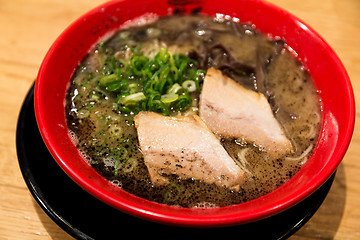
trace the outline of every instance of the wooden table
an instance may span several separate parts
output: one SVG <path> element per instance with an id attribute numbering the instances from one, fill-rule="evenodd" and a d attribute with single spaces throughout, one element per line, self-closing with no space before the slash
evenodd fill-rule
<path id="1" fill-rule="evenodd" d="M 33 83 L 40 64 L 47 50 L 55 39 L 71 22 L 90 9 L 100 4 L 101 0 L 0 0 L 0 118 L 2 123 L 0 127 L 0 239 L 73 239 L 59 227 L 42 211 L 33 198 L 26 186 L 20 171 L 17 158 L 15 140 L 16 124 L 21 105 L 26 94 Z M 347 153 L 338 169 L 334 183 L 324 203 L 310 221 L 303 226 L 291 239 L 360 239 L 360 162 L 357 158 L 360 154 L 360 137 L 359 126 L 356 125 L 353 138 Z M 342 60 L 351 78 L 356 98 L 360 93 L 360 0 L 328 0 L 324 1 L 304 0 L 269 0 L 301 18 L 322 35 L 333 48 Z M 357 121 L 360 116 L 357 111 Z"/>

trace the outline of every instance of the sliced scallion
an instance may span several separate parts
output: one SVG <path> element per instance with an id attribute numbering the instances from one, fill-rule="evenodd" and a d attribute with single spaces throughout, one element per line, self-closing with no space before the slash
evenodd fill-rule
<path id="1" fill-rule="evenodd" d="M 114 164 L 114 175 L 117 176 L 118 174 L 118 170 L 120 166 L 120 158 L 118 157 L 114 157 L 114 161 L 115 159 Z"/>
<path id="2" fill-rule="evenodd" d="M 178 100 L 175 106 L 175 109 L 180 111 L 184 111 L 188 109 L 192 104 L 192 98 L 188 95 L 179 95 Z"/>
<path id="3" fill-rule="evenodd" d="M 111 92 L 117 91 L 118 90 L 122 87 L 123 83 L 120 81 L 115 81 L 117 80 L 113 81 L 108 84 L 107 85 L 106 89 Z"/>
<path id="4" fill-rule="evenodd" d="M 103 127 L 102 128 L 107 126 L 109 122 L 110 118 L 110 116 L 103 115 L 103 116 L 98 117 L 97 123 L 99 127 Z"/>
<path id="5" fill-rule="evenodd" d="M 138 160 L 136 158 L 132 157 L 130 158 L 124 163 L 123 168 L 124 169 L 122 169 L 124 173 L 129 173 L 133 171 L 134 169 L 138 164 Z"/>
<path id="6" fill-rule="evenodd" d="M 175 102 L 178 98 L 179 96 L 176 94 L 171 93 L 169 94 L 165 94 L 161 96 L 161 102 L 166 103 L 164 104 Z"/>
<path id="7" fill-rule="evenodd" d="M 120 137 L 123 132 L 122 128 L 120 126 L 116 125 L 112 125 L 108 128 L 110 129 L 108 130 L 111 136 Z"/>
<path id="8" fill-rule="evenodd" d="M 95 146 L 100 146 L 104 144 L 106 140 L 106 136 L 105 132 L 101 131 L 100 131 L 96 133 L 92 140 L 92 145 Z"/>
<path id="9" fill-rule="evenodd" d="M 196 85 L 195 81 L 191 80 L 187 80 L 183 82 L 182 85 L 183 88 L 188 89 L 189 92 L 195 92 L 197 88 L 196 89 Z"/>
<path id="10" fill-rule="evenodd" d="M 110 74 L 112 75 L 108 75 L 103 77 L 99 80 L 99 84 L 104 87 L 108 85 L 111 82 L 115 81 L 117 78 L 116 74 Z"/>
<path id="11" fill-rule="evenodd" d="M 83 110 L 79 110 L 76 115 L 77 115 L 78 118 L 81 119 L 87 118 L 90 114 L 89 110 L 85 109 L 81 109 Z"/>
<path id="12" fill-rule="evenodd" d="M 164 194 L 163 196 L 165 201 L 168 202 L 173 202 L 177 201 L 182 193 L 181 187 L 175 182 L 169 184 L 167 190 Z"/>
<path id="13" fill-rule="evenodd" d="M 177 83 L 176 83 L 172 85 L 167 91 L 168 94 L 176 94 L 182 87 Z"/>
<path id="14" fill-rule="evenodd" d="M 130 94 L 133 94 L 137 92 L 138 91 L 137 87 L 138 89 L 138 84 L 134 83 L 130 84 L 129 83 Z"/>
<path id="15" fill-rule="evenodd" d="M 204 71 L 197 68 L 198 62 L 188 57 L 184 54 L 172 54 L 166 48 L 162 47 L 156 55 L 146 56 L 140 51 L 141 45 L 128 47 L 132 52 L 130 57 L 126 59 L 119 56 L 115 57 L 111 52 L 112 48 L 106 49 L 101 45 L 103 51 L 99 51 L 100 54 L 106 54 L 104 63 L 97 76 L 98 90 L 104 91 L 104 93 L 93 95 L 92 96 L 95 101 L 102 98 L 109 99 L 111 95 L 115 97 L 114 111 L 129 114 L 136 114 L 140 111 L 153 111 L 168 115 L 173 111 L 184 111 L 191 106 L 192 100 L 190 94 L 195 91 L 200 92 L 199 82 L 204 75 Z M 82 90 L 88 91 L 87 87 Z"/>
<path id="16" fill-rule="evenodd" d="M 146 97 L 143 92 L 138 92 L 124 97 L 120 99 L 120 103 L 126 106 L 134 105 L 135 104 L 141 101 L 146 100 Z"/>

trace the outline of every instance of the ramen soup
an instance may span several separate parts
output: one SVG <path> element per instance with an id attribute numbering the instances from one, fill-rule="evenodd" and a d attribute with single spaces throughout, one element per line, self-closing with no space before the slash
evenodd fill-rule
<path id="1" fill-rule="evenodd" d="M 242 203 L 269 193 L 283 184 L 298 172 L 310 156 L 318 138 L 321 118 L 320 102 L 312 80 L 305 68 L 288 49 L 284 40 L 270 37 L 256 30 L 254 26 L 219 17 L 215 18 L 197 15 L 174 15 L 154 19 L 144 24 L 133 24 L 123 28 L 97 45 L 89 53 L 76 70 L 69 86 L 66 102 L 67 121 L 71 136 L 84 159 L 106 179 L 129 193 L 154 202 L 185 207 L 219 207 Z"/>

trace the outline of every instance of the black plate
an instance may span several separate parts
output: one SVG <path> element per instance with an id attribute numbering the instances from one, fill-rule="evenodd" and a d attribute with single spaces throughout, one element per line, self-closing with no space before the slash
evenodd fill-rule
<path id="1" fill-rule="evenodd" d="M 23 104 L 18 121 L 16 139 L 18 159 L 23 176 L 28 187 L 36 201 L 52 220 L 73 237 L 80 239 L 109 239 L 127 234 L 131 237 L 173 237 L 202 238 L 222 233 L 235 234 L 243 239 L 285 239 L 292 235 L 306 223 L 319 208 L 326 196 L 332 184 L 335 174 L 317 191 L 297 205 L 281 213 L 266 219 L 243 225 L 223 228 L 209 228 L 205 229 L 176 227 L 159 224 L 136 218 L 123 213 L 105 204 L 86 192 L 76 184 L 62 171 L 48 151 L 41 137 L 37 127 L 34 111 L 34 86 L 32 86 Z"/>

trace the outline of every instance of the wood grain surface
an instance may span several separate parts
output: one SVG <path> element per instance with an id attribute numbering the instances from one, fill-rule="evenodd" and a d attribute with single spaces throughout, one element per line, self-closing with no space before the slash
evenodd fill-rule
<path id="1" fill-rule="evenodd" d="M 0 188 L 0 240 L 7 239 L 25 240 L 32 239 L 73 239 L 54 223 L 39 207 L 28 190 L 21 174 L 17 158 L 15 141 L 16 125 L 21 105 L 29 89 L 33 83 L 42 60 L 48 49 L 57 36 L 73 21 L 85 12 L 102 3 L 100 0 L 0 0 L 0 122 Z M 338 170 L 332 187 L 323 204 L 310 221 L 305 224 L 299 231 L 290 238 L 294 240 L 313 239 L 360 239 L 360 160 L 360 135 L 358 123 L 356 124 L 351 144 Z M 268 0 L 294 14 L 307 23 L 321 35 L 332 47 L 341 59 L 347 70 L 352 82 L 355 94 L 357 106 L 359 105 L 360 83 L 360 0 L 326 0 L 322 1 L 308 0 Z M 360 116 L 357 108 L 356 115 L 357 122 Z"/>

